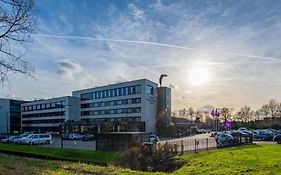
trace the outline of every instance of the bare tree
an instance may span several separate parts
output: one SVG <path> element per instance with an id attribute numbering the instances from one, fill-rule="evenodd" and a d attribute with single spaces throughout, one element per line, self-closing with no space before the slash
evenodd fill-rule
<path id="1" fill-rule="evenodd" d="M 263 115 L 263 110 L 261 109 L 259 109 L 255 111 L 254 114 L 256 120 L 261 120 Z"/>
<path id="2" fill-rule="evenodd" d="M 8 72 L 20 73 L 31 76 L 33 72 L 33 68 L 28 62 L 23 59 L 24 52 L 26 48 L 26 43 L 31 42 L 31 38 L 30 34 L 34 31 L 35 25 L 35 20 L 34 15 L 35 9 L 34 0 L 0 0 L 0 83 L 2 83 L 6 80 L 8 80 Z"/>
<path id="3" fill-rule="evenodd" d="M 269 106 L 270 105 L 266 104 L 265 105 L 264 104 L 260 110 L 264 118 L 271 116 L 270 115 L 270 111 Z"/>
<path id="4" fill-rule="evenodd" d="M 279 103 L 272 99 L 272 100 L 269 101 L 268 108 L 270 114 L 272 118 L 276 118 L 278 114 L 280 105 Z"/>
<path id="5" fill-rule="evenodd" d="M 177 112 L 179 112 L 179 116 L 182 118 L 186 118 L 188 116 L 187 111 L 185 108 L 183 109 L 181 109 Z"/>
<path id="6" fill-rule="evenodd" d="M 246 105 L 247 106 L 243 106 L 237 113 L 237 119 L 238 119 L 245 123 L 250 121 L 251 119 L 251 117 L 253 113 L 251 110 L 251 107 Z"/>
<path id="7" fill-rule="evenodd" d="M 224 107 L 221 109 L 221 115 L 224 119 L 225 122 L 229 119 L 231 118 L 233 109 L 232 108 Z"/>
<path id="8" fill-rule="evenodd" d="M 189 107 L 188 111 L 187 109 L 188 117 L 189 115 L 191 122 L 193 119 L 193 117 L 195 114 L 196 113 L 192 107 Z"/>

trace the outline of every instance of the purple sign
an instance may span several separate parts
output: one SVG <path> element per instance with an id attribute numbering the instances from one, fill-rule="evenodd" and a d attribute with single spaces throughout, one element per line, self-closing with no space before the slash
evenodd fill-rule
<path id="1" fill-rule="evenodd" d="M 231 121 L 227 121 L 225 122 L 224 123 L 225 127 L 230 128 L 234 125 L 233 124 Z"/>

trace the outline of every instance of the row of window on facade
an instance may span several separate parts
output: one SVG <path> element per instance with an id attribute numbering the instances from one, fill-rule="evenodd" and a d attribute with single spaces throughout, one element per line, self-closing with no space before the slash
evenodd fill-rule
<path id="1" fill-rule="evenodd" d="M 119 88 L 112 89 L 100 91 L 94 92 L 89 93 L 81 94 L 81 100 L 88 100 L 104 98 L 113 97 L 128 95 L 135 94 L 140 94 L 141 92 L 141 85 L 134 85 L 136 86 L 131 86 Z"/>
<path id="2" fill-rule="evenodd" d="M 45 117 L 60 116 L 64 116 L 65 114 L 66 113 L 62 111 L 60 112 L 53 112 L 45 113 L 31 114 L 26 114 L 22 115 L 22 118 L 32 118 L 41 117 Z"/>
<path id="3" fill-rule="evenodd" d="M 41 110 L 50 109 L 60 108 L 64 108 L 65 104 L 65 101 L 60 101 L 51 103 L 40 104 L 27 106 L 23 106 L 22 108 L 22 112 L 31 111 Z"/>
<path id="4" fill-rule="evenodd" d="M 141 107 L 138 107 L 134 108 L 127 108 L 117 109 L 101 110 L 85 111 L 81 112 L 81 116 L 96 115 L 100 115 L 115 114 L 121 114 L 136 113 L 141 113 Z"/>
<path id="5" fill-rule="evenodd" d="M 60 123 L 64 122 L 64 119 L 51 119 L 53 120 L 47 119 L 49 120 L 34 120 L 22 121 L 22 124 L 47 124 L 56 123 Z"/>
<path id="6" fill-rule="evenodd" d="M 91 122 L 130 122 L 137 121 L 141 121 L 141 117 L 120 117 L 116 118 L 103 118 L 87 119 L 83 119 L 84 121 Z"/>
<path id="7" fill-rule="evenodd" d="M 133 98 L 131 99 L 115 100 L 114 101 L 98 102 L 93 103 L 81 104 L 81 108 L 90 108 L 97 107 L 112 106 L 121 105 L 132 104 L 136 104 L 141 103 L 141 98 Z"/>

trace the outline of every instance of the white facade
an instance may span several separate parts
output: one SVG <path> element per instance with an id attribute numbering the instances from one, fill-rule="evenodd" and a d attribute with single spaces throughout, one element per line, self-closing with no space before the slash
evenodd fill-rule
<path id="1" fill-rule="evenodd" d="M 105 121 L 112 122 L 110 121 L 125 122 L 129 121 L 144 122 L 145 124 L 145 132 L 155 133 L 155 128 L 157 109 L 157 100 L 156 96 L 157 92 L 157 84 L 149 80 L 145 79 L 138 80 L 121 83 L 81 90 L 75 91 L 71 94 L 75 97 L 79 97 L 81 100 L 81 119 L 87 121 L 94 121 L 101 122 Z"/>
<path id="2" fill-rule="evenodd" d="M 39 100 L 34 101 L 22 104 L 21 107 L 22 112 L 21 113 L 22 131 L 48 131 L 53 132 L 51 131 L 57 132 L 61 123 L 67 121 L 80 121 L 80 99 L 76 97 L 65 96 L 67 97 L 61 97 L 49 99 Z"/>

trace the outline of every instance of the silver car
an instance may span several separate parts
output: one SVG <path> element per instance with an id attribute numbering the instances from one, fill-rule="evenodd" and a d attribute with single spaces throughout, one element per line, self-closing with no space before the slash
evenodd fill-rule
<path id="1" fill-rule="evenodd" d="M 31 134 L 21 140 L 21 143 L 24 144 L 28 144 L 32 145 L 37 144 L 48 144 L 52 143 L 52 136 L 49 134 Z"/>

